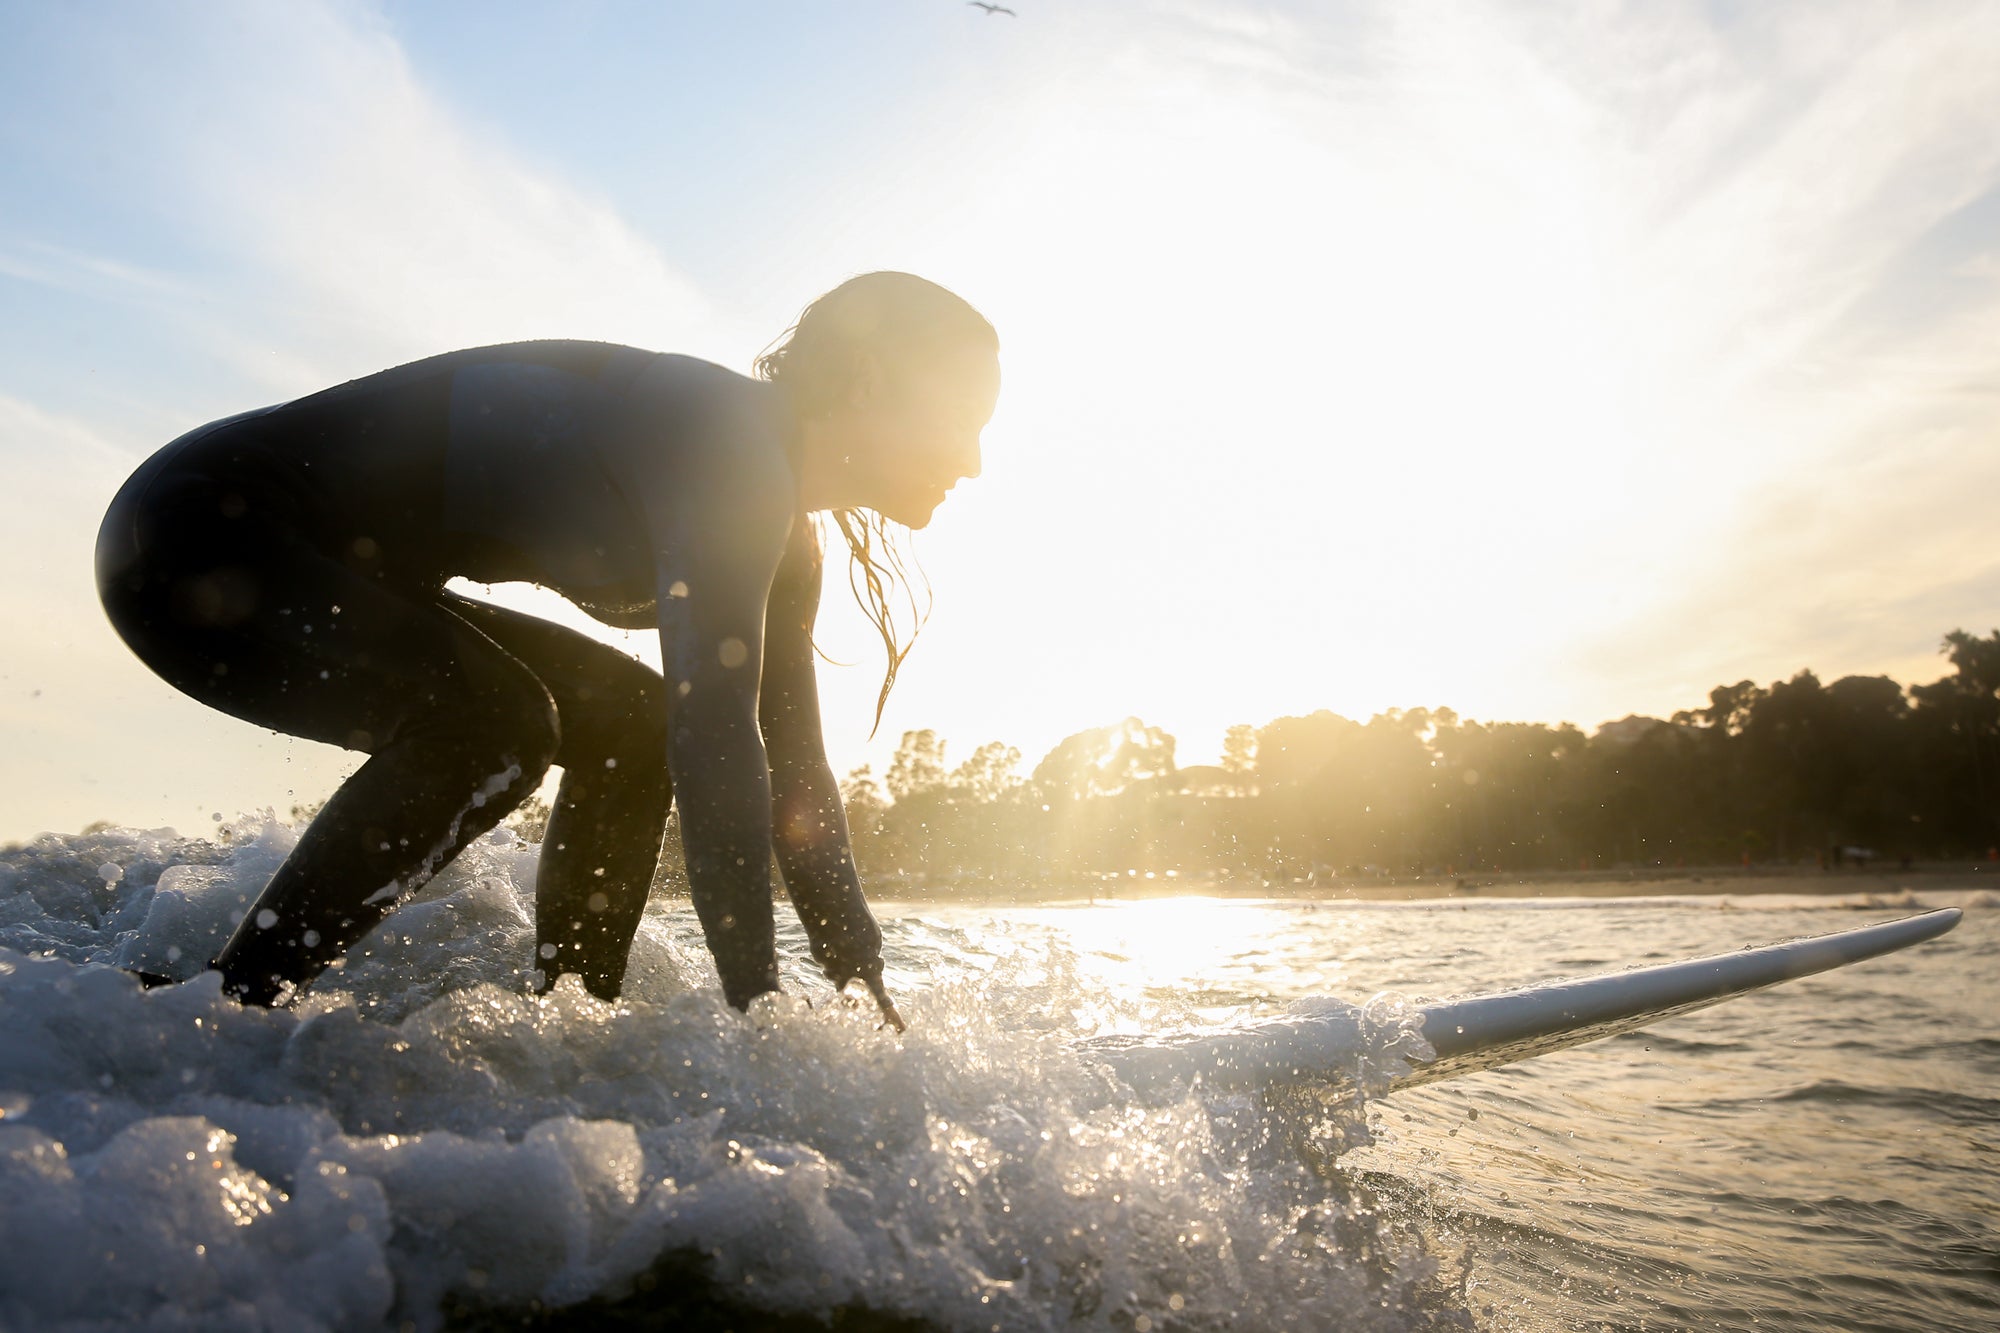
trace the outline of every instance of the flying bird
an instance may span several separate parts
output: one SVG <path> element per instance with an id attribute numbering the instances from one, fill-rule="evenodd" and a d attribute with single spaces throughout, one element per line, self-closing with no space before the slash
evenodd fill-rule
<path id="1" fill-rule="evenodd" d="M 990 16 L 997 14 L 1005 14 L 1011 16 L 1018 16 L 1014 10 L 1005 6 L 994 3 L 988 3 L 984 0 L 966 0 L 968 5 L 982 9 Z"/>

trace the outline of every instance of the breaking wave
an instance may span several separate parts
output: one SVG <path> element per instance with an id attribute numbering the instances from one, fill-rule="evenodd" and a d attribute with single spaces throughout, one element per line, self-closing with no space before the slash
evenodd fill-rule
<path id="1" fill-rule="evenodd" d="M 784 997 L 766 997 L 746 1016 L 724 1007 L 689 908 L 657 903 L 643 923 L 622 1001 L 602 1004 L 568 978 L 545 998 L 528 993 L 535 849 L 502 827 L 463 854 L 288 1010 L 239 1008 L 201 968 L 296 840 L 294 830 L 270 817 L 214 842 L 131 828 L 42 838 L 0 853 L 0 1327 L 56 1329 L 431 1329 L 532 1312 L 642 1308 L 662 1281 L 699 1286 L 700 1308 L 744 1328 L 760 1313 L 900 1319 L 947 1329 L 1470 1328 L 1458 1274 L 1330 1163 L 1369 1135 L 1365 1097 L 1232 1096 L 1194 1088 L 1143 1102 L 1074 1045 L 1079 1036 L 1194 1021 L 1195 1011 L 1169 997 L 1106 994 L 1053 932 L 1017 931 L 1006 950 L 933 919 L 887 920 L 891 980 L 911 1026 L 903 1038 L 878 1029 L 871 1010 L 829 1000 L 787 909 L 779 909 Z M 1409 1035 L 1393 1022 L 1373 1023 L 1385 1064 Z M 192 979 L 141 992 L 128 966 Z"/>

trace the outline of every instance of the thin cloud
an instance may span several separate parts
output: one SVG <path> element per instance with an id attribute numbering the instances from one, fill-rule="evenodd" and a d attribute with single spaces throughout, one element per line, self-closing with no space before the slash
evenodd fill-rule
<path id="1" fill-rule="evenodd" d="M 90 578 L 92 544 L 105 503 L 136 459 L 199 421 L 456 346 L 534 336 L 604 338 L 667 347 L 702 343 L 711 315 L 701 292 L 603 202 L 545 169 L 518 160 L 488 127 L 467 124 L 427 90 L 378 21 L 345 5 L 216 4 L 126 11 L 111 25 L 75 13 L 47 51 L 53 94 L 75 103 L 49 107 L 49 158 L 81 166 L 12 218 L 0 268 L 63 332 L 0 379 L 0 470 L 18 509 L 0 531 L 0 560 L 35 577 L 14 580 L 4 600 L 9 623 L 36 625 L 33 641 L 14 645 L 0 674 L 0 713 L 15 746 L 10 774 L 91 775 L 9 792 L 1 837 L 166 807 L 162 775 L 178 773 L 211 801 L 268 804 L 271 790 L 330 788 L 349 756 L 302 743 L 278 743 L 180 700 L 123 652 L 105 623 Z M 52 197 L 61 192 L 71 214 L 112 220 L 79 239 Z M 122 396 L 147 385 L 142 408 Z"/>
<path id="2" fill-rule="evenodd" d="M 1987 6 L 1898 10 L 1893 22 L 1825 23 L 1823 11 L 1773 20 L 1750 60 L 1703 59 L 1707 90 L 1680 90 L 1707 136 L 1681 136 L 1658 164 L 1668 179 L 1699 181 L 1661 220 L 1652 266 L 1683 292 L 1661 304 L 1676 335 L 1665 363 L 1687 388 L 1666 410 L 1678 417 L 1658 464 L 1677 493 L 1710 496 L 1701 542 L 1678 549 L 1662 534 L 1659 559 L 1677 569 L 1671 586 L 1576 646 L 1604 694 L 1653 692 L 1658 710 L 1677 703 L 1667 695 L 1756 672 L 1922 670 L 1944 629 L 2000 616 L 2000 589 L 1987 521 L 1968 500 L 2000 488 L 2000 288 L 1961 276 L 1981 263 L 1980 241 L 1956 222 L 2000 187 L 2000 130 L 1990 113 L 2000 61 L 2000 13 Z M 1944 280 L 1953 286 L 1951 301 L 1916 301 L 1910 294 Z M 1718 30 L 1707 41 L 1718 58 L 1737 34 Z M 1703 102 L 1729 107 L 1729 115 L 1701 115 Z"/>
<path id="3" fill-rule="evenodd" d="M 603 201 L 547 170 L 521 161 L 485 126 L 467 125 L 425 87 L 380 21 L 346 5 L 221 3 L 136 13 L 118 25 L 79 32 L 66 53 L 100 101 L 87 117 L 92 151 L 108 154 L 119 206 L 131 212 L 131 248 L 171 254 L 148 269 L 199 294 L 178 310 L 147 311 L 212 346 L 249 384 L 284 393 L 446 348 L 530 336 L 600 337 L 669 345 L 700 337 L 711 316 L 703 295 Z M 163 227 L 165 244 L 143 234 Z"/>

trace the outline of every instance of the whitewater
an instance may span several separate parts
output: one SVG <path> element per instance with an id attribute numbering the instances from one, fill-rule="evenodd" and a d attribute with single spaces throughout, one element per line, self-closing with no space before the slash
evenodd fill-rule
<path id="1" fill-rule="evenodd" d="M 0 1329 L 363 1329 L 594 1327 L 671 1308 L 678 1327 L 752 1328 L 783 1317 L 855 1328 L 1180 1330 L 1932 1327 L 1986 1323 L 2000 1312 L 1994 1126 L 2000 1123 L 2000 936 L 1990 894 L 1406 904 L 1188 898 L 1048 906 L 881 904 L 891 985 L 911 1029 L 900 1038 L 817 979 L 788 908 L 779 906 L 783 996 L 728 1010 L 686 900 L 665 896 L 645 916 L 621 1001 L 599 1003 L 568 978 L 545 998 L 530 994 L 535 847 L 503 826 L 474 845 L 289 1009 L 242 1009 L 201 969 L 297 837 L 268 816 L 207 838 L 116 827 L 0 849 Z M 1964 927 L 1933 945 L 1559 1056 L 1385 1097 L 1380 1090 L 1417 1048 L 1400 996 L 1442 997 L 1820 932 L 1924 905 L 1969 906 Z M 1141 1101 L 1073 1046 L 1079 1038 L 1235 1021 L 1325 994 L 1362 1004 L 1376 1038 L 1349 1091 L 1300 1088 L 1249 1096 L 1191 1087 Z M 145 993 L 123 967 L 193 978 Z"/>

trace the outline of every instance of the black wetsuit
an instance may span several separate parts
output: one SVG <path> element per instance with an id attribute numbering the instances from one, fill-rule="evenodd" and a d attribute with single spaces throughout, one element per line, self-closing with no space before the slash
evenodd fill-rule
<path id="1" fill-rule="evenodd" d="M 565 770 L 536 874 L 538 964 L 545 987 L 572 971 L 598 996 L 615 997 L 656 866 L 670 799 L 678 799 L 693 899 L 732 1004 L 776 987 L 769 880 L 774 838 L 785 883 L 830 978 L 880 984 L 880 934 L 860 892 L 836 786 L 822 747 L 809 633 L 819 593 L 819 554 L 797 500 L 795 444 L 776 390 L 705 362 L 599 343 L 534 342 L 448 353 L 192 431 L 147 460 L 114 498 L 97 541 L 97 582 L 113 626 L 152 670 L 188 695 L 250 722 L 370 755 L 319 812 L 215 961 L 228 990 L 267 1004 L 289 983 L 303 986 L 537 787 L 551 763 Z M 450 577 L 547 585 L 610 625 L 660 627 L 667 678 L 586 635 L 446 591 Z"/>

